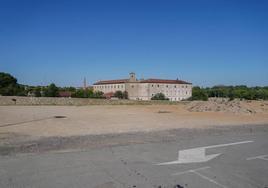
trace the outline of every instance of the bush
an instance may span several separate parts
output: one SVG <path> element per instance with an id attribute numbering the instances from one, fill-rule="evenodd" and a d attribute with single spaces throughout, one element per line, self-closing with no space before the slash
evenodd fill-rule
<path id="1" fill-rule="evenodd" d="M 123 99 L 123 92 L 121 91 L 117 91 L 114 93 L 114 97 L 116 97 L 120 99 Z"/>
<path id="2" fill-rule="evenodd" d="M 201 100 L 206 101 L 208 100 L 208 96 L 206 92 L 199 87 L 193 87 L 192 92 L 192 98 L 191 96 L 190 100 Z"/>
<path id="3" fill-rule="evenodd" d="M 100 91 L 95 91 L 97 92 L 94 92 L 92 97 L 90 98 L 105 98 L 103 95 L 104 93 Z"/>
<path id="4" fill-rule="evenodd" d="M 168 97 L 167 99 L 163 93 L 158 93 L 154 95 L 151 99 L 152 100 L 169 100 Z"/>
<path id="5" fill-rule="evenodd" d="M 128 93 L 129 92 L 125 91 L 123 93 L 123 99 L 128 99 Z"/>
<path id="6" fill-rule="evenodd" d="M 0 72 L 0 95 L 9 96 L 16 95 L 17 92 L 20 92 L 18 87 L 17 80 L 16 78 L 9 74 L 8 73 Z"/>
<path id="7" fill-rule="evenodd" d="M 58 97 L 59 95 L 59 90 L 57 86 L 53 83 L 51 84 L 46 88 L 45 89 L 44 93 L 45 97 Z"/>

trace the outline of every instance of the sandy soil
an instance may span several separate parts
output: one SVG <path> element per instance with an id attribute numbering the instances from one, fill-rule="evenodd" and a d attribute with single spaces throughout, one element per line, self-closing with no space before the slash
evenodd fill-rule
<path id="1" fill-rule="evenodd" d="M 0 142 L 7 140 L 9 136 L 14 138 L 14 136 L 18 135 L 17 139 L 23 138 L 36 139 L 43 137 L 64 136 L 76 136 L 83 135 L 115 133 L 132 132 L 156 131 L 163 130 L 181 128 L 207 128 L 213 126 L 229 126 L 253 124 L 268 124 L 268 112 L 249 114 L 238 114 L 215 112 L 189 112 L 183 103 L 178 105 L 150 105 L 102 106 L 15 106 L 0 106 Z M 54 116 L 66 116 L 66 118 L 54 118 Z"/>

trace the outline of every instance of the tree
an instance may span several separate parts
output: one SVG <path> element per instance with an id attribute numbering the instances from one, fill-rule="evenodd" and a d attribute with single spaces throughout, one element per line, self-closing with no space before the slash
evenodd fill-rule
<path id="1" fill-rule="evenodd" d="M 72 97 L 77 98 L 92 98 L 94 97 L 94 93 L 92 89 L 79 89 L 75 91 L 72 95 Z"/>
<path id="2" fill-rule="evenodd" d="M 208 100 L 208 96 L 206 92 L 199 87 L 193 87 L 192 92 L 192 97 L 189 99 L 194 100 L 201 100 L 206 101 Z"/>
<path id="3" fill-rule="evenodd" d="M 59 90 L 57 86 L 53 83 L 51 84 L 45 89 L 44 94 L 45 92 L 45 97 L 58 97 L 59 95 Z"/>
<path id="4" fill-rule="evenodd" d="M 163 93 L 158 93 L 154 95 L 151 99 L 152 100 L 169 100 L 168 97 L 167 99 Z"/>
<path id="5" fill-rule="evenodd" d="M 123 92 L 121 91 L 117 91 L 114 93 L 114 97 L 116 97 L 120 99 L 123 99 Z"/>
<path id="6" fill-rule="evenodd" d="M 1 72 L 0 73 L 0 95 L 6 95 L 10 96 L 12 95 L 16 95 L 16 92 L 18 89 L 17 79 L 11 75 L 7 73 Z"/>
<path id="7" fill-rule="evenodd" d="M 96 91 L 95 93 L 94 91 L 92 98 L 104 98 L 103 93 L 104 95 L 104 93 L 100 91 Z"/>
<path id="8" fill-rule="evenodd" d="M 0 73 L 0 87 L 3 88 L 11 85 L 14 86 L 17 84 L 17 79 L 11 75 L 7 73 L 1 72 Z"/>
<path id="9" fill-rule="evenodd" d="M 79 89 L 75 91 L 72 95 L 72 97 L 77 98 L 84 98 L 85 94 L 84 95 L 84 90 L 83 89 Z"/>
<path id="10" fill-rule="evenodd" d="M 125 91 L 123 93 L 123 99 L 128 99 L 128 93 L 129 92 Z"/>
<path id="11" fill-rule="evenodd" d="M 34 96 L 37 97 L 41 97 L 41 87 L 38 87 L 34 88 Z"/>

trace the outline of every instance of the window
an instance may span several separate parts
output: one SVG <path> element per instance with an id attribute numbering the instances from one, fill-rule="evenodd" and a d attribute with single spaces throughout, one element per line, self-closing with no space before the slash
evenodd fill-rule
<path id="1" fill-rule="evenodd" d="M 168 88 L 168 85 L 165 86 Z"/>
<path id="2" fill-rule="evenodd" d="M 176 88 L 176 85 L 173 87 Z"/>
<path id="3" fill-rule="evenodd" d="M 134 88 L 134 85 L 130 86 L 133 88 Z"/>
<path id="4" fill-rule="evenodd" d="M 159 85 L 156 86 L 159 87 Z"/>
<path id="5" fill-rule="evenodd" d="M 152 86 L 153 88 L 153 85 Z"/>

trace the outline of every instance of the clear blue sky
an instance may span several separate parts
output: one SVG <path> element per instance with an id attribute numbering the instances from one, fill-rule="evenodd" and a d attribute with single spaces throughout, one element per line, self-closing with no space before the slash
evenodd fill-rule
<path id="1" fill-rule="evenodd" d="M 86 77 L 89 83 L 102 79 L 114 79 L 128 77 L 128 73 L 132 71 L 136 72 L 137 76 L 146 78 L 151 77 L 174 79 L 178 78 L 192 82 L 194 85 L 209 86 L 221 84 L 230 85 L 245 84 L 250 86 L 261 85 L 268 85 L 268 0 L 164 0 L 160 1 L 156 0 L 94 0 L 74 1 L 52 0 L 0 0 L 0 71 L 12 73 L 20 83 L 34 85 L 43 85 L 53 82 L 61 86 L 80 86 L 83 82 L 83 77 Z"/>

